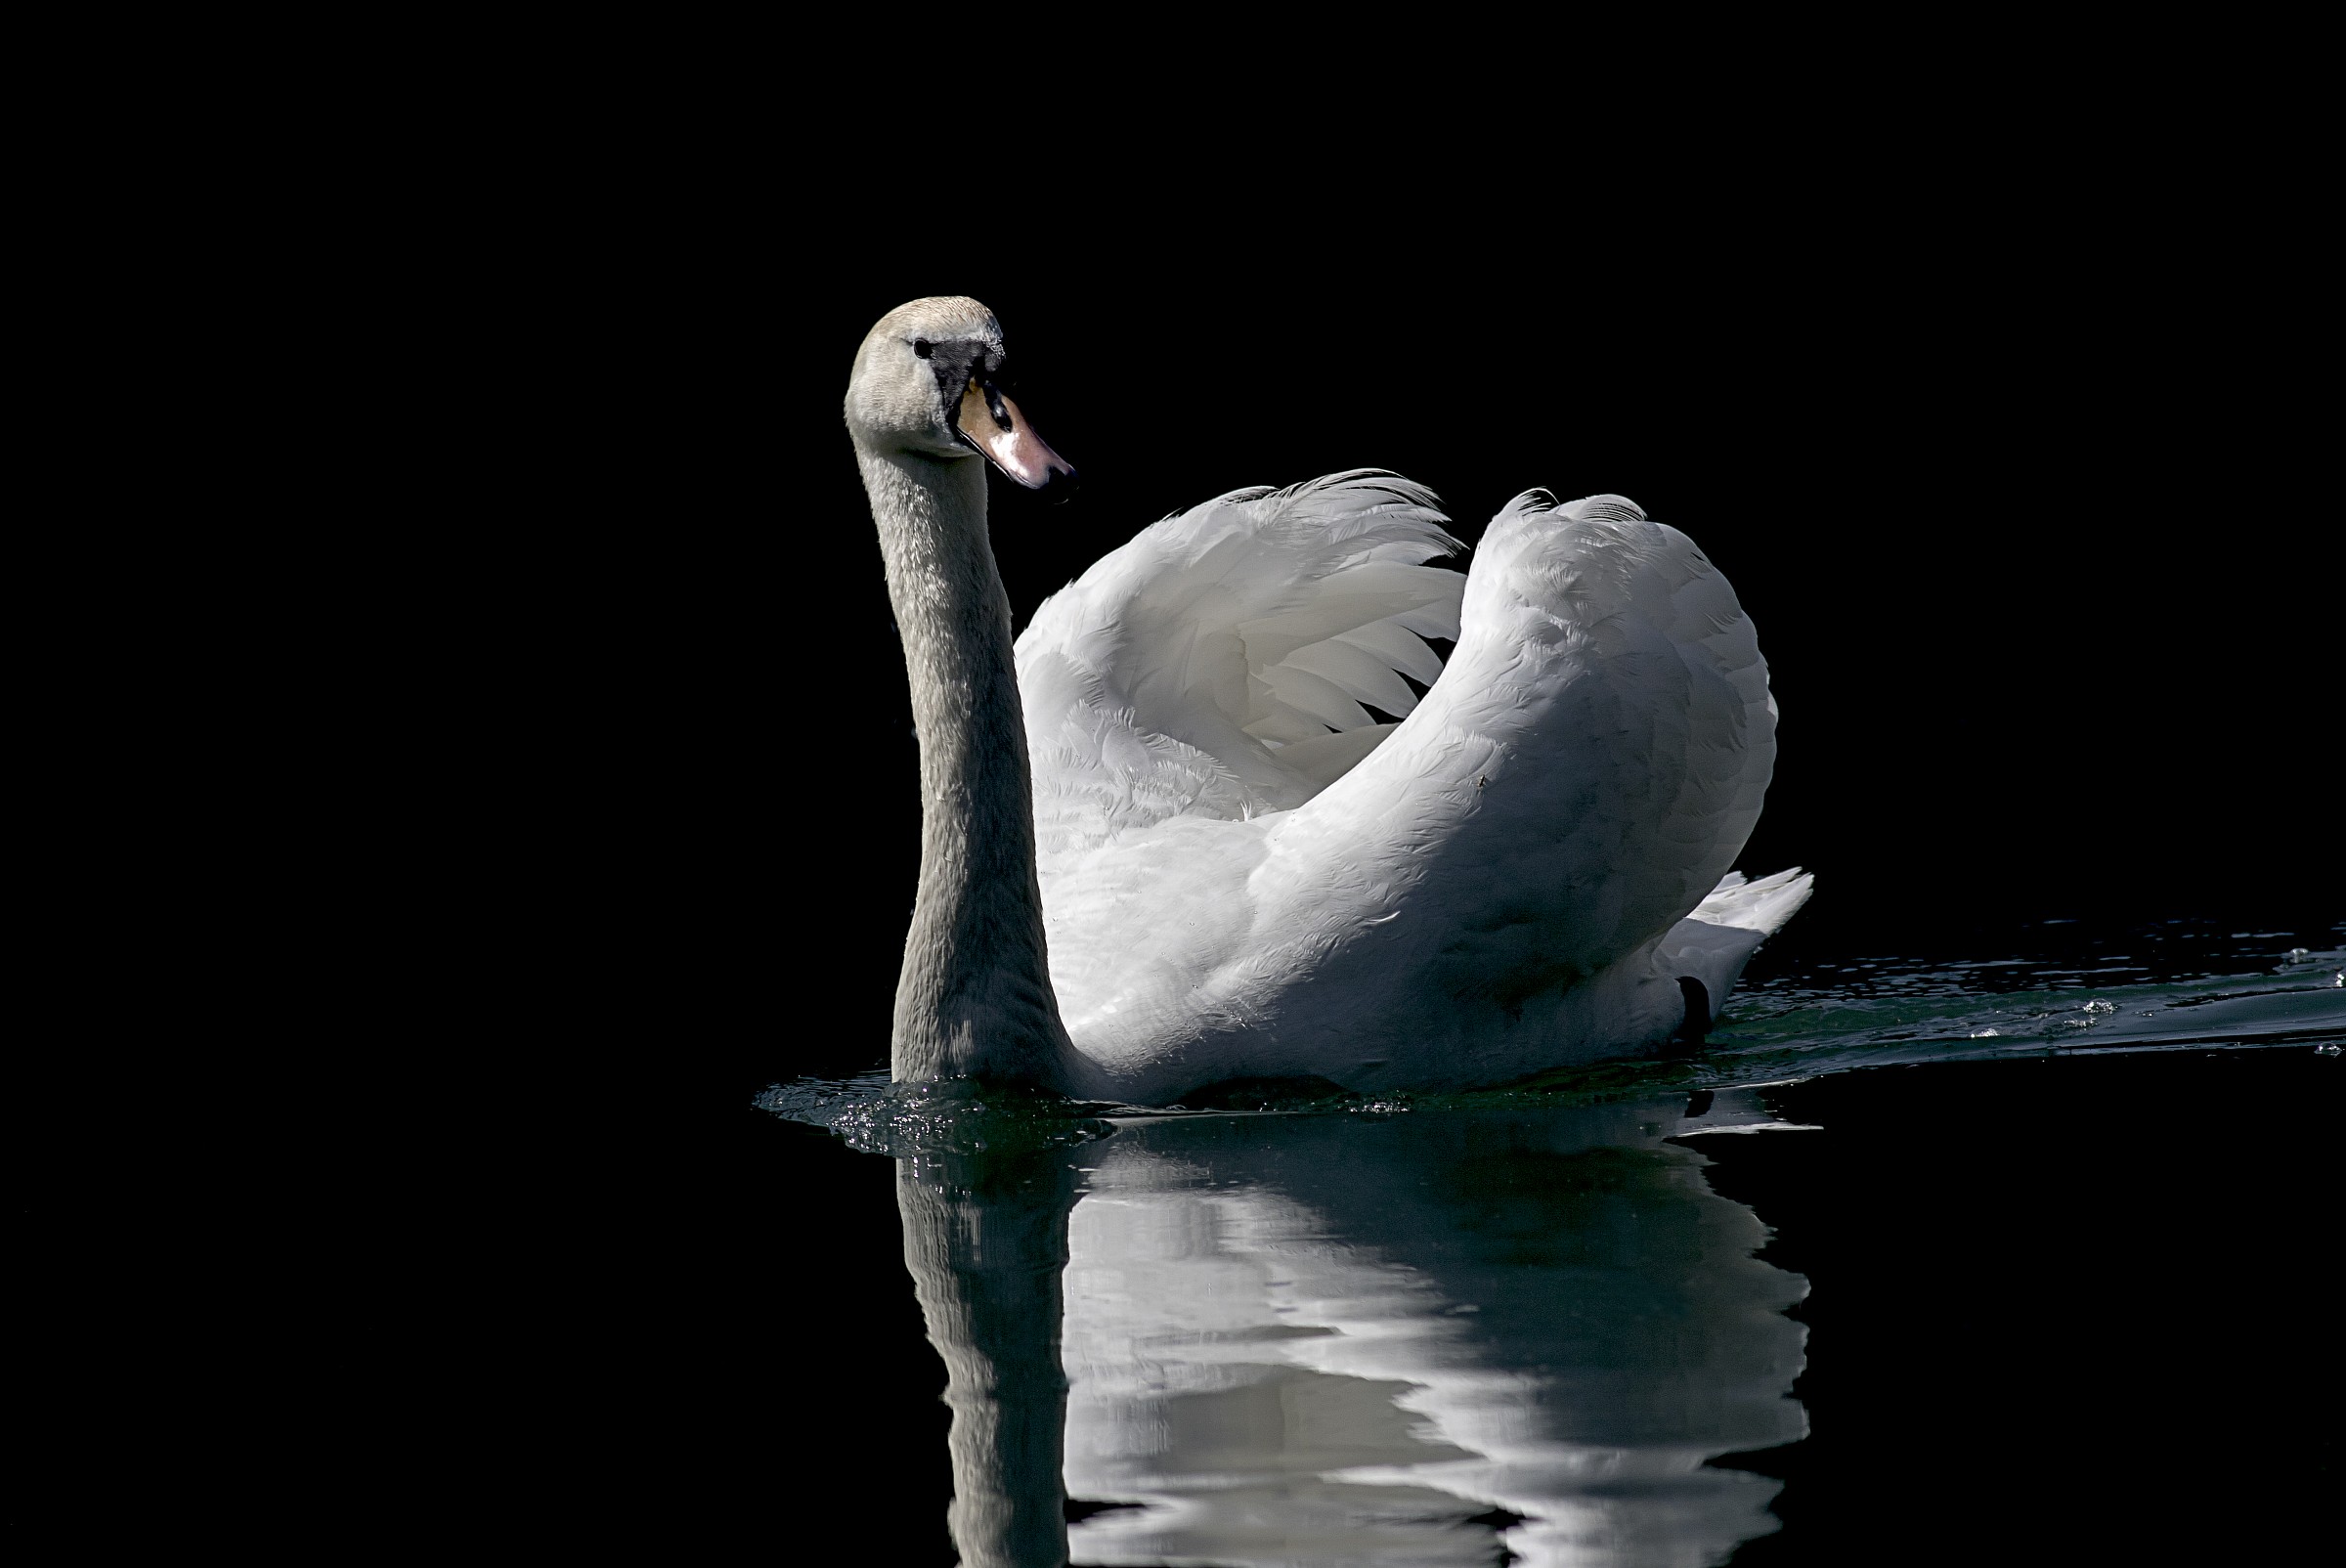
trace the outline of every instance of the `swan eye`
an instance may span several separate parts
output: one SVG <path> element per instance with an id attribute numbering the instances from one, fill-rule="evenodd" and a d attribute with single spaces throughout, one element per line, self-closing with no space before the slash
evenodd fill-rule
<path id="1" fill-rule="evenodd" d="M 934 346 L 926 338 L 917 338 L 912 341 L 911 347 L 916 356 L 925 360 L 931 358 Z"/>

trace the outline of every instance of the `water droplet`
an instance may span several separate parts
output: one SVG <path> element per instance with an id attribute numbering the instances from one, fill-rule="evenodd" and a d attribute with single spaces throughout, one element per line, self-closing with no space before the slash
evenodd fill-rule
<path id="1" fill-rule="evenodd" d="M 2000 1031 L 1991 1027 L 1973 1031 L 1971 1038 L 1985 1038 L 2000 1037 Z"/>
<path id="2" fill-rule="evenodd" d="M 2115 1004 L 2105 1000 L 2096 999 L 2083 1005 L 2082 1011 L 2089 1014 L 2110 1014 L 2116 1011 Z"/>
<path id="3" fill-rule="evenodd" d="M 2317 1054 L 2323 1054 L 2336 1056 L 2340 1054 L 2341 1048 L 2334 1044 L 2315 1047 Z"/>

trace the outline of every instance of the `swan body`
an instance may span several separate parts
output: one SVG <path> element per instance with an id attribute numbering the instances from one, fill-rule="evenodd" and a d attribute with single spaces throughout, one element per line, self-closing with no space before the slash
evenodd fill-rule
<path id="1" fill-rule="evenodd" d="M 1394 475 L 1364 469 L 1279 490 L 1239 490 L 1152 525 L 1043 604 L 1012 649 L 1008 606 L 986 543 L 980 451 L 1024 484 L 1064 467 L 991 385 L 1002 357 L 1000 327 L 975 300 L 936 298 L 891 311 L 864 341 L 847 404 L 906 647 L 924 772 L 923 876 L 896 1008 L 894 1076 L 1018 1078 L 1075 1093 L 1153 1104 L 1228 1078 L 1320 1077 L 1361 1091 L 1498 1084 L 1567 1064 L 1657 1051 L 1675 1033 L 1699 1034 L 1758 945 L 1806 900 L 1811 879 L 1794 870 L 1750 883 L 1729 870 L 1758 818 L 1773 763 L 1775 710 L 1750 618 L 1692 541 L 1618 497 L 1519 496 L 1491 524 L 1466 576 L 1422 564 L 1457 548 L 1430 493 Z M 1424 642 L 1456 640 L 1446 666 Z"/>

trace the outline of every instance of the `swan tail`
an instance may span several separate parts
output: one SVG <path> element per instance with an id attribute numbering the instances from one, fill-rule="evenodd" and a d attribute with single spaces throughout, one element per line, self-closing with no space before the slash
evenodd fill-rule
<path id="1" fill-rule="evenodd" d="M 1692 913 L 1673 927 L 1657 947 L 1652 971 L 1658 978 L 1697 982 L 1709 1018 L 1719 1016 L 1748 963 L 1767 937 L 1779 931 L 1810 897 L 1814 876 L 1796 867 L 1752 882 L 1732 871 Z"/>
<path id="2" fill-rule="evenodd" d="M 1754 933 L 1760 937 L 1776 934 L 1805 903 L 1813 892 L 1814 874 L 1795 867 L 1756 880 L 1746 880 L 1740 872 L 1730 872 L 1688 918 Z"/>

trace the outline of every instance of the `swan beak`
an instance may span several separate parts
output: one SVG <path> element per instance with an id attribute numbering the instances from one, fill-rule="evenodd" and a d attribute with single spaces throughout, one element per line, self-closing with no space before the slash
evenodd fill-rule
<path id="1" fill-rule="evenodd" d="M 1056 473 L 1073 477 L 1075 470 L 1036 435 L 1013 401 L 978 378 L 974 376 L 963 395 L 956 426 L 965 439 L 987 456 L 1003 473 L 1026 488 L 1040 490 L 1050 483 Z"/>

